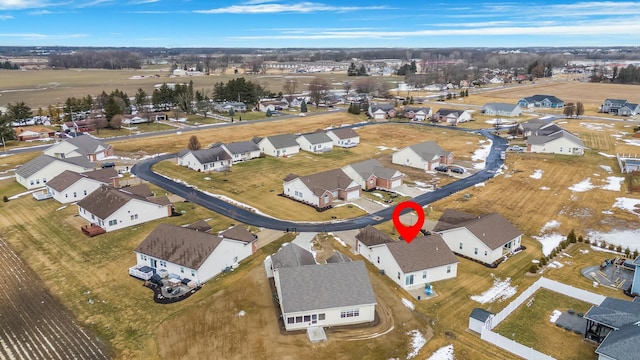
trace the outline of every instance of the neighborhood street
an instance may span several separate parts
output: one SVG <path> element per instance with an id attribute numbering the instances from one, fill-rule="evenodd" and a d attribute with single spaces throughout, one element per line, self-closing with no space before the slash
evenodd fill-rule
<path id="1" fill-rule="evenodd" d="M 375 213 L 352 219 L 335 221 L 323 223 L 297 222 L 282 220 L 259 214 L 208 195 L 188 185 L 174 181 L 152 171 L 151 167 L 156 163 L 176 156 L 176 154 L 166 154 L 137 163 L 131 170 L 133 174 L 151 183 L 208 209 L 249 225 L 284 231 L 294 229 L 299 232 L 321 232 L 351 230 L 363 228 L 368 225 L 373 225 L 391 220 L 394 207 L 386 208 Z M 470 187 L 488 180 L 502 167 L 503 163 L 499 154 L 507 148 L 507 141 L 491 133 L 487 130 L 477 131 L 492 141 L 492 148 L 486 160 L 486 167 L 475 174 L 442 187 L 434 191 L 425 193 L 412 199 L 423 207 L 431 203 Z M 413 124 L 417 126 L 436 126 L 428 124 Z M 446 128 L 463 131 L 467 130 L 448 127 Z"/>

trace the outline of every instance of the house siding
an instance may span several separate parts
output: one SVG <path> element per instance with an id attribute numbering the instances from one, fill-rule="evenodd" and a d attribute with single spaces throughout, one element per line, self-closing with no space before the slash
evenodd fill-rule
<path id="1" fill-rule="evenodd" d="M 439 160 L 428 161 L 423 159 L 409 147 L 408 147 L 397 152 L 392 155 L 392 163 L 419 169 L 426 171 L 431 170 L 435 167 L 441 165 Z"/>
<path id="2" fill-rule="evenodd" d="M 291 156 L 298 153 L 300 149 L 299 145 L 297 146 L 288 147 L 280 149 L 276 149 L 270 141 L 265 138 L 258 144 L 262 152 L 267 155 L 275 157 L 282 157 Z"/>
<path id="3" fill-rule="evenodd" d="M 198 283 L 204 283 L 222 272 L 226 267 L 232 267 L 234 263 L 238 263 L 250 256 L 253 252 L 251 243 L 246 243 L 225 239 L 222 240 L 222 241 L 197 271 L 197 279 Z"/>
<path id="4" fill-rule="evenodd" d="M 52 179 L 67 170 L 79 173 L 88 171 L 93 169 L 86 169 L 80 166 L 65 162 L 56 160 L 46 166 L 27 178 L 22 177 L 16 173 L 16 181 L 26 188 L 29 189 L 34 189 L 44 187 L 47 181 Z"/>
<path id="5" fill-rule="evenodd" d="M 65 204 L 79 201 L 83 199 L 88 195 L 99 188 L 103 183 L 99 181 L 91 179 L 85 178 L 80 179 L 70 186 L 62 191 L 57 191 L 47 186 L 48 192 L 52 194 L 53 198 L 60 203 Z"/>
<path id="6" fill-rule="evenodd" d="M 283 183 L 284 193 L 285 195 L 294 199 L 307 203 L 311 204 L 317 207 L 321 207 L 321 201 L 320 197 L 316 196 L 299 178 L 297 178 L 289 182 Z M 328 196 L 331 197 L 331 194 Z"/>
<path id="7" fill-rule="evenodd" d="M 101 219 L 82 208 L 78 206 L 79 215 L 91 223 L 96 223 L 108 232 L 113 231 L 132 226 L 154 220 L 171 216 L 171 205 L 160 205 L 136 199 L 132 199 L 119 209 L 105 219 Z M 109 221 L 116 221 L 115 225 L 109 225 Z"/>
<path id="8" fill-rule="evenodd" d="M 314 153 L 330 151 L 333 147 L 333 142 L 328 142 L 316 144 L 311 144 L 305 137 L 301 136 L 296 138 L 296 140 L 300 146 L 300 149 L 306 151 Z"/>
<path id="9" fill-rule="evenodd" d="M 326 134 L 332 139 L 333 143 L 334 146 L 345 147 L 354 147 L 360 144 L 360 138 L 359 136 L 346 139 L 341 139 L 336 136 L 332 131 L 327 131 Z"/>
<path id="10" fill-rule="evenodd" d="M 565 138 L 559 138 L 548 142 L 544 144 L 529 144 L 528 151 L 536 153 L 547 153 L 569 155 L 575 155 L 580 156 L 584 155 L 584 149 L 580 146 L 578 146 L 573 142 Z"/>
<path id="11" fill-rule="evenodd" d="M 301 312 L 293 312 L 287 313 L 283 312 L 283 318 L 285 325 L 285 330 L 289 331 L 302 330 L 314 326 L 328 327 L 366 323 L 374 321 L 375 317 L 375 304 L 367 304 L 341 308 L 317 309 Z M 307 315 L 310 319 L 314 315 L 318 315 L 321 314 L 325 314 L 325 320 L 318 320 L 314 325 L 311 321 L 289 324 L 288 319 L 292 317 L 295 318 L 301 316 L 303 321 Z M 358 310 L 360 316 L 354 317 L 341 317 L 341 311 Z"/>

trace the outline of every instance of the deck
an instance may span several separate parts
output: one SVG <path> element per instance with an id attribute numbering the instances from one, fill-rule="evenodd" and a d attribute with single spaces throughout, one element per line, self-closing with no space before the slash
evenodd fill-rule
<path id="1" fill-rule="evenodd" d="M 95 224 L 90 224 L 92 225 L 84 225 L 81 227 L 81 231 L 87 236 L 89 237 L 93 237 L 101 234 L 106 233 L 106 230 L 99 226 Z"/>

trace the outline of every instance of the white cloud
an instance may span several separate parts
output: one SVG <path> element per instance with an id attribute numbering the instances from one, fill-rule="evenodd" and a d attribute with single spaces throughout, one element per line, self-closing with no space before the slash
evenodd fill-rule
<path id="1" fill-rule="evenodd" d="M 388 8 L 385 6 L 366 6 L 362 7 L 354 6 L 338 6 L 309 2 L 300 2 L 302 3 L 290 4 L 261 3 L 246 5 L 233 5 L 231 6 L 206 10 L 194 10 L 195 13 L 210 14 L 222 14 L 226 13 L 233 14 L 257 14 L 280 13 L 303 13 L 326 12 L 346 12 L 366 10 L 382 10 Z"/>
<path id="2" fill-rule="evenodd" d="M 71 34 L 57 35 L 34 33 L 0 33 L 0 38 L 21 38 L 27 40 L 41 40 L 52 39 L 56 40 L 71 39 L 83 38 L 89 36 L 86 34 Z"/>
<path id="3" fill-rule="evenodd" d="M 9 15 L 0 15 L 0 20 L 10 20 L 14 18 L 13 16 Z"/>

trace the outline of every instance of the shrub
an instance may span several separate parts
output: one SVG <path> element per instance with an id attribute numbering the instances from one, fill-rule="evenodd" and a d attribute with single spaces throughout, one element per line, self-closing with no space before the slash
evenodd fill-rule
<path id="1" fill-rule="evenodd" d="M 627 246 L 625 250 L 625 256 L 628 258 L 630 256 L 631 252 L 630 248 Z"/>
<path id="2" fill-rule="evenodd" d="M 585 244 L 590 245 L 591 243 L 589 239 L 584 239 Z"/>
<path id="3" fill-rule="evenodd" d="M 541 257 L 539 261 L 541 266 L 545 266 L 547 263 L 547 258 L 545 257 Z"/>
<path id="4" fill-rule="evenodd" d="M 634 250 L 633 255 L 633 257 L 634 259 L 638 257 L 638 250 L 636 250 L 638 249 Z"/>
<path id="5" fill-rule="evenodd" d="M 572 229 L 568 235 L 567 237 L 567 241 L 570 243 L 574 243 L 576 242 L 576 238 L 575 231 Z"/>
<path id="6" fill-rule="evenodd" d="M 606 248 L 607 246 L 606 242 L 604 241 L 603 240 L 600 244 L 601 249 L 602 248 Z"/>
<path id="7" fill-rule="evenodd" d="M 584 242 L 584 239 L 582 235 L 580 235 L 577 240 L 579 242 Z"/>
<path id="8" fill-rule="evenodd" d="M 4 194 L 3 201 L 4 202 L 8 202 L 9 200 L 9 198 L 5 195 Z"/>
<path id="9" fill-rule="evenodd" d="M 615 250 L 615 245 L 611 244 L 608 246 L 608 250 L 613 250 L 611 251 Z"/>
<path id="10" fill-rule="evenodd" d="M 532 273 L 537 273 L 538 267 L 538 265 L 534 263 L 530 265 L 529 272 Z"/>
<path id="11" fill-rule="evenodd" d="M 623 246 L 619 245 L 616 247 L 616 251 L 618 252 L 622 252 L 622 247 Z"/>

